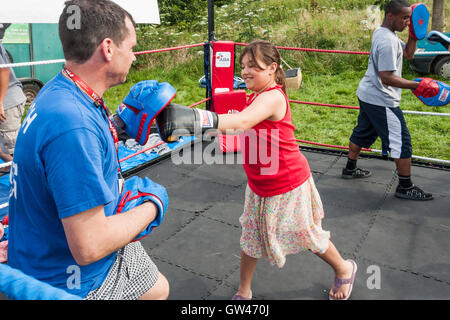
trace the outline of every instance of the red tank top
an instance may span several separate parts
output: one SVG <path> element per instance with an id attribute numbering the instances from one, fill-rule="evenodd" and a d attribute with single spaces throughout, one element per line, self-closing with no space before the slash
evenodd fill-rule
<path id="1" fill-rule="evenodd" d="M 269 197 L 285 193 L 294 189 L 299 186 L 309 178 L 311 173 L 307 160 L 300 151 L 294 135 L 295 126 L 293 125 L 288 98 L 282 90 L 280 85 L 265 90 L 279 90 L 285 98 L 287 108 L 284 118 L 278 121 L 265 120 L 248 130 L 240 136 L 241 145 L 241 149 L 243 157 L 243 166 L 248 178 L 248 183 L 253 192 L 262 197 Z M 257 96 L 254 92 L 249 98 L 247 102 L 248 107 Z"/>

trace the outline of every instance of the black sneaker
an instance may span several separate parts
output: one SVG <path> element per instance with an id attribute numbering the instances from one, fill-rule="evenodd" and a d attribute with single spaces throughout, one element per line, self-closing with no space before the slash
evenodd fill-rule
<path id="1" fill-rule="evenodd" d="M 352 170 L 346 169 L 348 168 L 343 168 L 342 173 L 342 178 L 347 179 L 351 179 L 366 178 L 371 176 L 373 174 L 368 170 L 363 169 L 359 168 L 356 168 Z"/>
<path id="2" fill-rule="evenodd" d="M 417 200 L 421 201 L 432 200 L 433 198 L 432 194 L 428 193 L 426 193 L 420 188 L 414 185 L 410 187 L 406 188 L 402 188 L 399 184 L 396 189 L 395 196 L 399 198 L 407 199 L 412 200 Z"/>

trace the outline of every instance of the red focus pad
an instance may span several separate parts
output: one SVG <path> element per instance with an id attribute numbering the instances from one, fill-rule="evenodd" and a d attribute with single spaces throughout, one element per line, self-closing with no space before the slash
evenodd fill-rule
<path id="1" fill-rule="evenodd" d="M 419 40 L 424 39 L 427 33 L 429 19 L 430 15 L 428 10 L 426 6 L 422 3 L 417 3 L 411 6 L 412 10 L 412 14 L 411 15 L 409 29 L 410 27 L 410 34 L 414 39 Z"/>
<path id="2" fill-rule="evenodd" d="M 238 90 L 234 91 L 217 93 L 213 95 L 215 110 L 218 114 L 228 114 L 240 112 L 245 108 L 247 96 L 245 90 Z M 240 151 L 240 144 L 238 135 L 229 135 L 219 134 L 218 136 L 220 147 L 223 152 L 233 152 Z"/>

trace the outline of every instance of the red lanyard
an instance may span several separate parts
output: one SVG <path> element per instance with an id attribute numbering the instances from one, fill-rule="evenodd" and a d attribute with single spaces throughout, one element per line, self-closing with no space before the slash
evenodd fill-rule
<path id="1" fill-rule="evenodd" d="M 65 67 L 64 67 L 62 71 L 63 76 L 65 76 L 73 81 L 78 88 L 92 99 L 97 106 L 99 105 L 102 106 L 106 113 L 107 119 L 108 119 L 109 129 L 113 137 L 114 143 L 116 149 L 117 155 L 117 159 L 119 159 L 119 141 L 117 131 L 109 117 L 108 118 L 109 111 L 104 102 L 102 98 L 90 87 L 80 78 L 70 71 Z M 119 165 L 119 167 L 119 173 L 121 170 Z"/>

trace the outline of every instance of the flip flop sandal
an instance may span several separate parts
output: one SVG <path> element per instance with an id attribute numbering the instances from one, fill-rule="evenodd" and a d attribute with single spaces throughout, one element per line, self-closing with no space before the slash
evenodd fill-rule
<path id="1" fill-rule="evenodd" d="M 336 299 L 330 296 L 329 295 L 329 300 L 348 300 L 351 294 L 356 273 L 357 269 L 357 265 L 354 260 L 349 259 L 348 261 L 350 261 L 353 265 L 353 270 L 352 275 L 350 278 L 344 279 L 336 278 L 335 276 L 334 283 L 334 288 L 333 290 L 335 294 L 343 284 L 350 284 L 348 292 L 345 298 L 341 299 Z"/>
<path id="2" fill-rule="evenodd" d="M 243 297 L 242 295 L 236 294 L 232 297 L 232 300 L 252 300 L 252 292 L 250 292 L 250 298 Z"/>

